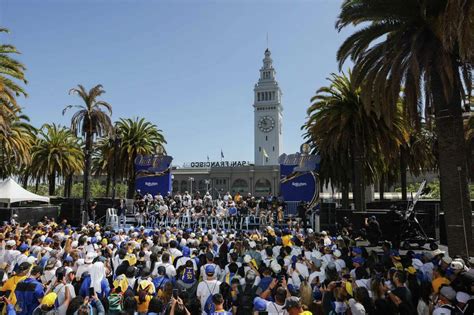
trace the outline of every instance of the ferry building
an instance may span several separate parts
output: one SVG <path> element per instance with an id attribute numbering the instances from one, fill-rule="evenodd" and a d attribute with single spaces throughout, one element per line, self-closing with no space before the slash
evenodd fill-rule
<path id="1" fill-rule="evenodd" d="M 225 161 L 191 162 L 182 167 L 172 167 L 172 186 L 173 192 L 198 191 L 203 195 L 207 190 L 215 197 L 225 194 L 228 190 L 231 194 L 239 193 L 244 194 L 251 193 L 256 196 L 279 195 L 279 186 L 280 168 L 278 159 L 282 151 L 282 130 L 283 119 L 282 92 L 276 80 L 276 74 L 270 52 L 267 48 L 264 54 L 263 64 L 259 72 L 259 79 L 254 88 L 254 100 L 253 104 L 254 114 L 254 164 L 247 161 Z"/>

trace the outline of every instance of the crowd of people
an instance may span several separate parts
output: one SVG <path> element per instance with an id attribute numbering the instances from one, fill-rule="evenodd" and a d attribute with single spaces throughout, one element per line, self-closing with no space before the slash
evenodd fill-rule
<path id="1" fill-rule="evenodd" d="M 265 197 L 256 198 L 250 194 L 242 195 L 238 192 L 233 196 L 228 192 L 214 200 L 208 191 L 203 196 L 198 192 L 192 196 L 187 192 L 164 196 L 159 193 L 154 196 L 149 193 L 142 193 L 137 191 L 134 202 L 133 207 L 127 209 L 125 200 L 121 200 L 118 206 L 118 214 L 120 225 L 125 227 L 127 211 L 136 215 L 137 225 L 149 227 L 175 226 L 220 228 L 227 229 L 232 228 L 237 229 L 248 228 L 252 226 L 264 226 L 284 223 L 286 204 L 281 196 L 274 196 L 270 194 Z M 305 212 L 301 215 L 295 212 L 295 219 L 297 216 L 305 225 L 307 220 L 301 220 L 307 216 Z"/>
<path id="2" fill-rule="evenodd" d="M 34 225 L 9 222 L 0 227 L 0 269 L 2 314 L 74 314 L 175 315 L 179 314 L 212 315 L 224 315 L 269 314 L 273 315 L 366 314 L 474 314 L 474 261 L 467 257 L 451 257 L 441 250 L 418 252 L 409 251 L 403 255 L 387 241 L 379 248 L 362 246 L 356 241 L 352 231 L 344 227 L 333 235 L 326 231 L 317 232 L 298 224 L 289 227 L 279 228 L 268 224 L 260 229 L 218 228 L 205 228 L 193 224 L 187 228 L 172 224 L 161 224 L 163 217 L 159 215 L 150 229 L 143 226 L 119 229 L 92 223 L 78 227 L 70 226 L 67 221 L 58 222 L 46 218 Z M 156 199 L 159 206 L 167 199 L 184 203 L 193 201 L 185 194 L 180 197 Z M 242 207 L 245 198 L 224 196 L 223 201 Z M 137 199 L 136 207 L 140 207 L 144 198 Z M 193 204 L 194 215 L 199 204 Z M 168 207 L 166 214 L 175 212 Z"/>

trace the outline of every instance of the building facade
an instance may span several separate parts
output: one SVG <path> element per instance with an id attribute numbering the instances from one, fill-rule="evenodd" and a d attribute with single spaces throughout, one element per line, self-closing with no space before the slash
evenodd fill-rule
<path id="1" fill-rule="evenodd" d="M 269 194 L 278 195 L 279 191 L 279 175 L 280 173 L 279 166 L 259 166 L 252 165 L 248 166 L 234 167 L 184 168 L 172 169 L 172 188 L 174 193 L 187 191 L 190 192 L 199 192 L 203 194 L 209 191 L 215 198 L 228 192 L 234 194 L 238 192 L 242 194 L 250 193 L 255 196 L 268 196 Z"/>

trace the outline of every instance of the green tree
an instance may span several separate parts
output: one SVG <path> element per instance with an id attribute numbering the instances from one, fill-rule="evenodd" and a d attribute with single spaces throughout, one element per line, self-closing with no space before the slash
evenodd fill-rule
<path id="1" fill-rule="evenodd" d="M 92 166 L 94 176 L 106 175 L 106 183 L 105 196 L 108 197 L 110 190 L 111 179 L 113 171 L 113 164 L 115 152 L 115 147 L 114 140 L 111 136 L 107 136 L 99 139 L 96 143 L 94 152 L 92 160 Z"/>
<path id="2" fill-rule="evenodd" d="M 68 105 L 63 111 L 63 116 L 69 108 L 78 108 L 78 111 L 74 113 L 71 119 L 71 129 L 76 136 L 80 133 L 84 136 L 85 140 L 84 155 L 85 159 L 84 168 L 84 189 L 83 193 L 84 203 L 84 212 L 86 210 L 90 200 L 90 179 L 92 154 L 94 138 L 110 134 L 112 130 L 112 125 L 110 117 L 112 114 L 112 106 L 108 103 L 98 98 L 106 92 L 100 84 L 87 91 L 82 85 L 78 85 L 78 87 L 71 89 L 69 93 L 77 95 L 83 101 L 84 105 Z"/>
<path id="3" fill-rule="evenodd" d="M 32 161 L 31 170 L 35 177 L 39 179 L 47 179 L 49 186 L 48 191 L 49 195 L 55 195 L 56 183 L 56 178 L 60 176 L 64 178 L 69 175 L 80 172 L 83 168 L 83 158 L 84 158 L 79 139 L 67 128 L 58 126 L 54 124 L 45 124 L 39 131 L 37 141 L 32 150 Z"/>
<path id="4" fill-rule="evenodd" d="M 388 124 L 377 116 L 373 110 L 364 106 L 360 97 L 360 88 L 353 84 L 351 71 L 348 76 L 332 74 L 329 86 L 320 88 L 311 100 L 312 104 L 307 111 L 308 119 L 303 127 L 306 131 L 305 136 L 321 156 L 321 169 L 320 176 L 323 183 L 330 183 L 340 187 L 343 192 L 343 206 L 347 207 L 348 200 L 349 182 L 352 183 L 355 204 L 358 211 L 365 211 L 365 189 L 366 183 L 373 183 L 383 171 L 384 162 L 383 158 L 392 159 L 393 152 L 406 137 L 403 121 L 399 116 Z"/>
<path id="5" fill-rule="evenodd" d="M 137 156 L 156 153 L 158 149 L 163 147 L 166 142 L 161 130 L 157 126 L 143 118 L 135 118 L 133 119 L 120 119 L 116 124 L 116 126 L 121 138 L 120 165 L 122 169 L 121 173 L 127 180 L 128 185 L 127 198 L 133 198 L 135 182 L 135 177 L 134 162 Z"/>
<path id="6" fill-rule="evenodd" d="M 349 25 L 363 26 L 344 41 L 336 55 L 341 67 L 348 57 L 355 63 L 353 71 L 355 83 L 361 86 L 365 106 L 375 106 L 376 113 L 385 120 L 390 121 L 403 84 L 404 88 L 403 93 L 408 112 L 412 117 L 419 117 L 421 108 L 425 109 L 424 117 L 429 119 L 434 112 L 438 146 L 442 207 L 446 214 L 447 235 L 450 253 L 466 255 L 470 246 L 472 250 L 471 210 L 466 169 L 466 159 L 462 115 L 462 100 L 465 94 L 464 87 L 471 88 L 470 71 L 473 60 L 473 52 L 474 6 L 472 1 L 444 0 L 420 0 L 416 1 L 394 0 L 345 0 L 335 26 L 340 30 Z"/>
<path id="7" fill-rule="evenodd" d="M 17 103 L 16 97 L 21 95 L 25 96 L 27 95 L 25 91 L 18 83 L 18 81 L 25 83 L 27 82 L 25 78 L 25 66 L 15 59 L 10 56 L 20 53 L 18 51 L 14 46 L 7 44 L 0 44 L 0 132 L 8 132 L 10 119 L 12 115 L 16 115 L 20 109 L 19 105 Z M 3 33 L 8 33 L 8 30 L 4 28 L 0 28 L 0 35 Z"/>
<path id="8" fill-rule="evenodd" d="M 28 116 L 22 115 L 20 111 L 15 109 L 13 112 L 8 115 L 8 131 L 0 130 L 0 177 L 5 178 L 18 173 L 18 170 L 30 164 L 31 160 L 30 150 L 34 143 L 35 135 L 35 129 L 30 125 Z"/>

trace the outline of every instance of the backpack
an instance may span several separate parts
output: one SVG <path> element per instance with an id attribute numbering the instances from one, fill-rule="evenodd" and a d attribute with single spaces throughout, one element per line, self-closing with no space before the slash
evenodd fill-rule
<path id="1" fill-rule="evenodd" d="M 210 293 L 204 305 L 204 309 L 203 311 L 208 315 L 210 315 L 214 313 L 215 311 L 215 305 L 213 301 L 214 294 L 212 293 L 214 290 L 217 284 L 218 283 L 215 283 L 213 289 L 211 290 L 206 282 L 204 282 L 206 285 Z"/>
<path id="2" fill-rule="evenodd" d="M 259 286 L 254 286 L 250 287 L 246 286 L 243 290 L 241 285 L 238 288 L 239 295 L 238 296 L 238 305 L 237 314 L 252 314 L 253 312 L 253 301 L 256 295 L 257 290 Z"/>
<path id="3" fill-rule="evenodd" d="M 113 293 L 108 297 L 109 311 L 112 312 L 117 312 L 117 313 L 122 311 L 122 307 L 123 295 L 121 294 Z"/>

